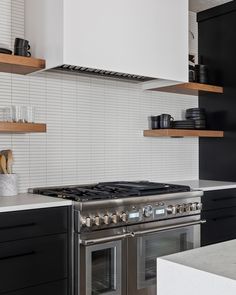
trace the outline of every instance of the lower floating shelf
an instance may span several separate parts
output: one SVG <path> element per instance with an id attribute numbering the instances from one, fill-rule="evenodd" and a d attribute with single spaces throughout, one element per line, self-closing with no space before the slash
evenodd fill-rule
<path id="1" fill-rule="evenodd" d="M 0 122 L 0 133 L 45 133 L 47 129 L 47 128 L 46 124 L 38 123 L 22 123 L 4 122 Z"/>
<path id="2" fill-rule="evenodd" d="M 156 129 L 154 130 L 145 130 L 144 132 L 144 136 L 147 137 L 209 137 L 220 138 L 224 137 L 224 133 L 223 131 L 203 130 L 197 130 L 177 129 Z"/>

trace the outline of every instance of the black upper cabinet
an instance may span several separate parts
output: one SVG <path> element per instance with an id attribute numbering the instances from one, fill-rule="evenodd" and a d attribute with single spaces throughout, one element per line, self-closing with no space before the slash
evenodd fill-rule
<path id="1" fill-rule="evenodd" d="M 207 129 L 219 129 L 225 131 L 225 137 L 220 139 L 208 138 L 200 138 L 200 179 L 206 179 L 232 181 L 236 181 L 236 89 L 236 36 L 235 32 L 236 24 L 236 1 L 223 5 L 198 14 L 199 28 L 199 62 L 209 66 L 209 77 L 210 83 L 224 86 L 224 94 L 218 95 L 219 94 L 200 93 L 199 98 L 199 105 L 207 110 Z"/>

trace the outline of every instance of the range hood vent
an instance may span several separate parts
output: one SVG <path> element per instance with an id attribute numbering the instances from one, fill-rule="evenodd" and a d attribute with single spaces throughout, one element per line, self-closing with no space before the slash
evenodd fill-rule
<path id="1" fill-rule="evenodd" d="M 85 67 L 68 65 L 61 65 L 63 66 L 56 67 L 55 70 L 63 71 L 68 72 L 74 74 L 79 74 L 99 76 L 110 78 L 117 79 L 127 80 L 137 82 L 144 82 L 148 81 L 153 80 L 153 78 L 137 75 L 122 73 L 104 70 L 97 69 Z"/>

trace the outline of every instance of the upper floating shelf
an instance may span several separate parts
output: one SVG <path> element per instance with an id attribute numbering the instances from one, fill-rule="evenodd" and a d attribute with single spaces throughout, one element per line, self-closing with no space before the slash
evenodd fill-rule
<path id="1" fill-rule="evenodd" d="M 207 130 L 196 130 L 176 129 L 156 129 L 154 130 L 145 130 L 144 132 L 144 136 L 147 137 L 211 137 L 220 138 L 224 137 L 224 133 L 223 131 Z"/>
<path id="2" fill-rule="evenodd" d="M 38 123 L 20 123 L 4 122 L 0 122 L 0 133 L 45 133 L 47 129 L 47 128 L 46 124 Z"/>
<path id="3" fill-rule="evenodd" d="M 17 74 L 25 75 L 28 74 L 45 69 L 45 60 L 41 59 L 38 59 L 30 57 L 25 57 L 12 55 L 4 54 L 0 54 L 0 72 L 10 73 Z"/>
<path id="4" fill-rule="evenodd" d="M 205 84 L 189 82 L 190 83 L 184 83 L 175 85 L 160 87 L 152 88 L 148 90 L 157 91 L 165 92 L 189 95 L 198 95 L 199 93 L 199 91 L 216 93 L 223 94 L 224 90 L 223 87 Z"/>

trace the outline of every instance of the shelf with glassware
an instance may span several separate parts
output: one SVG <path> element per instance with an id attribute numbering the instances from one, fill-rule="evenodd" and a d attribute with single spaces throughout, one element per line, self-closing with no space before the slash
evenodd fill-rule
<path id="1" fill-rule="evenodd" d="M 10 122 L 0 121 L 0 133 L 45 133 L 47 130 L 47 125 L 43 123 L 28 123 L 14 122 Z"/>

